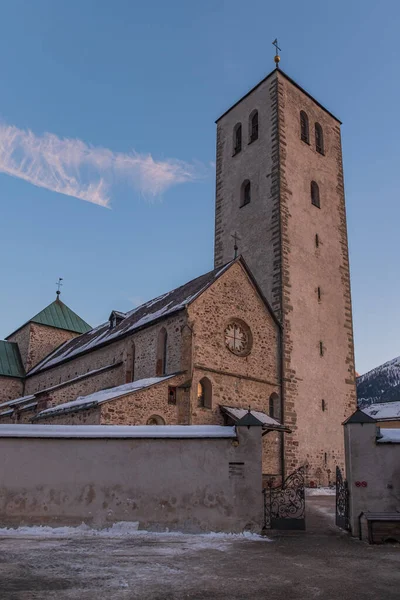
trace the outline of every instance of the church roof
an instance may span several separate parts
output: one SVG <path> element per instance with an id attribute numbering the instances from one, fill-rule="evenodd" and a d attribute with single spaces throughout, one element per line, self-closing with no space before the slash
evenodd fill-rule
<path id="1" fill-rule="evenodd" d="M 24 376 L 25 374 L 20 355 L 18 346 L 16 343 L 0 340 L 0 376 L 15 377 L 20 378 Z"/>
<path id="2" fill-rule="evenodd" d="M 145 303 L 126 313 L 122 313 L 125 317 L 114 327 L 110 327 L 110 322 L 108 321 L 80 336 L 68 341 L 50 354 L 27 374 L 31 375 L 94 349 L 96 347 L 113 342 L 117 339 L 126 336 L 159 320 L 182 310 L 204 291 L 224 272 L 236 261 L 231 261 L 230 263 L 215 269 L 171 291 Z"/>
<path id="3" fill-rule="evenodd" d="M 81 334 L 85 333 L 91 330 L 91 326 L 87 323 L 58 298 L 37 314 L 26 323 L 18 329 L 20 329 L 28 323 L 35 323 Z"/>

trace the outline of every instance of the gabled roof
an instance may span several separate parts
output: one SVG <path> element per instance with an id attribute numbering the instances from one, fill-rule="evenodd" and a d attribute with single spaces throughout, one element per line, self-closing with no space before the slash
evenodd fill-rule
<path id="1" fill-rule="evenodd" d="M 267 310 L 279 328 L 279 321 L 261 291 L 251 272 L 242 257 L 238 258 L 201 276 L 134 309 L 126 313 L 118 313 L 124 318 L 114 327 L 110 327 L 110 322 L 108 321 L 80 336 L 66 342 L 49 355 L 29 372 L 28 376 L 32 375 L 92 350 L 98 347 L 103 346 L 129 335 L 158 321 L 183 310 L 207 289 L 225 272 L 235 263 L 240 263 L 265 305 Z"/>
<path id="2" fill-rule="evenodd" d="M 258 425 L 262 426 L 264 430 L 271 431 L 271 430 L 282 431 L 289 433 L 291 433 L 290 429 L 271 417 L 267 414 L 263 412 L 244 408 L 220 405 L 220 411 L 230 419 L 227 419 L 238 425 L 248 425 L 246 426 Z"/>
<path id="3" fill-rule="evenodd" d="M 375 419 L 374 419 L 360 409 L 358 407 L 357 410 L 342 424 L 344 425 L 356 423 L 362 424 L 369 423 L 376 423 Z"/>
<path id="4" fill-rule="evenodd" d="M 111 329 L 108 321 L 76 338 L 68 341 L 53 352 L 30 371 L 28 375 L 36 373 L 91 350 L 96 347 L 107 344 L 130 334 L 159 320 L 182 310 L 211 285 L 221 274 L 225 272 L 233 262 L 213 270 L 169 292 L 149 301 L 142 305 L 126 313 L 121 313 L 125 318 Z"/>
<path id="5" fill-rule="evenodd" d="M 172 378 L 176 374 L 170 374 L 163 376 L 150 378 L 139 380 L 111 388 L 100 390 L 86 396 L 81 396 L 74 400 L 43 410 L 35 416 L 34 420 L 45 417 L 51 417 L 57 414 L 72 412 L 78 410 L 94 408 L 99 405 L 117 398 L 122 397 L 155 385 Z"/>
<path id="6" fill-rule="evenodd" d="M 51 327 L 65 330 L 81 334 L 85 333 L 91 330 L 91 326 L 87 323 L 58 298 L 15 331 L 17 331 L 29 323 L 35 323 Z M 8 338 L 12 335 L 11 333 Z"/>
<path id="7" fill-rule="evenodd" d="M 24 377 L 25 373 L 22 363 L 18 346 L 16 343 L 0 340 L 0 376 L 4 376 L 20 378 Z"/>

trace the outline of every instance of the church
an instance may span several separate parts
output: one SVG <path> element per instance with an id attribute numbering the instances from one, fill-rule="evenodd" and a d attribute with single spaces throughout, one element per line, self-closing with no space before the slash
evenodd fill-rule
<path id="1" fill-rule="evenodd" d="M 302 464 L 306 466 L 306 482 L 321 486 L 334 482 L 336 465 L 344 468 L 344 454 L 342 424 L 356 409 L 356 396 L 350 279 L 341 144 L 340 121 L 279 68 L 279 56 L 276 56 L 276 68 L 217 120 L 217 143 L 214 269 L 126 313 L 114 309 L 107 321 L 94 329 L 58 298 L 0 343 L 0 423 L 167 425 L 178 424 L 233 424 L 249 410 L 263 425 L 263 474 L 282 479 Z"/>

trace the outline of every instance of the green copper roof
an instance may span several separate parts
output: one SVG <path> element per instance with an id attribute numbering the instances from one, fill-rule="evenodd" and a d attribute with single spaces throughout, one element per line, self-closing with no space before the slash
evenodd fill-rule
<path id="1" fill-rule="evenodd" d="M 57 299 L 31 319 L 29 322 L 36 323 L 66 330 L 82 334 L 92 329 L 91 326 L 82 319 L 61 301 L 57 297 Z"/>
<path id="2" fill-rule="evenodd" d="M 18 377 L 22 377 L 25 375 L 20 356 L 18 346 L 16 343 L 0 340 L 0 376 Z"/>

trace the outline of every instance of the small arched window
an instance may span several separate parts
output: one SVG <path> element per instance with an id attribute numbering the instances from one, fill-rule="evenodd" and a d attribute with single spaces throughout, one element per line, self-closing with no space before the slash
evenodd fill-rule
<path id="1" fill-rule="evenodd" d="M 166 424 L 164 419 L 161 416 L 157 415 L 152 415 L 147 421 L 146 425 L 164 425 Z"/>
<path id="2" fill-rule="evenodd" d="M 259 126 L 258 113 L 257 109 L 250 114 L 249 123 L 249 143 L 251 143 L 258 139 L 258 128 Z"/>
<path id="3" fill-rule="evenodd" d="M 165 328 L 162 328 L 158 334 L 157 347 L 156 375 L 161 376 L 166 374 L 167 362 L 167 342 L 168 336 Z"/>
<path id="4" fill-rule="evenodd" d="M 309 143 L 309 122 L 307 114 L 303 111 L 301 111 L 300 114 L 301 137 L 301 140 L 307 143 Z"/>
<path id="5" fill-rule="evenodd" d="M 197 390 L 197 394 L 198 406 L 206 408 L 212 408 L 212 385 L 210 381 L 206 376 L 199 381 Z"/>
<path id="6" fill-rule="evenodd" d="M 241 151 L 242 147 L 242 127 L 241 123 L 237 123 L 234 128 L 233 145 L 233 154 L 235 155 Z"/>
<path id="7" fill-rule="evenodd" d="M 323 131 L 321 126 L 319 123 L 315 123 L 315 137 L 316 151 L 321 154 L 323 155 L 324 154 L 324 150 Z"/>
<path id="8" fill-rule="evenodd" d="M 319 208 L 320 208 L 320 197 L 319 188 L 318 184 L 314 181 L 312 181 L 311 184 L 311 201 L 313 205 Z"/>
<path id="9" fill-rule="evenodd" d="M 245 180 L 242 184 L 241 188 L 240 201 L 240 205 L 241 207 L 250 203 L 251 199 L 251 184 L 249 180 Z"/>
<path id="10" fill-rule="evenodd" d="M 269 399 L 269 416 L 279 421 L 281 417 L 280 413 L 280 409 L 279 398 L 278 394 L 274 392 L 275 393 L 272 393 Z"/>

